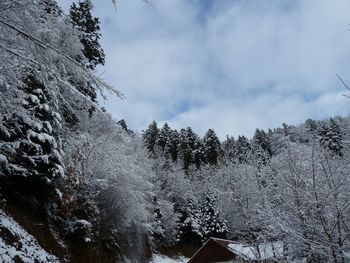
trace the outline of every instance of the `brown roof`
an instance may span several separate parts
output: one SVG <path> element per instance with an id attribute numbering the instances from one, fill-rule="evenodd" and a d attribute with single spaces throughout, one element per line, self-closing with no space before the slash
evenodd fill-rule
<path id="1" fill-rule="evenodd" d="M 205 263 L 220 262 L 231 261 L 236 260 L 240 262 L 275 262 L 276 258 L 284 258 L 284 247 L 283 242 L 279 241 L 264 243 L 258 245 L 258 252 L 255 247 L 251 245 L 237 243 L 233 241 L 223 239 L 215 238 L 210 238 L 192 257 L 187 263 Z"/>
<path id="2" fill-rule="evenodd" d="M 188 262 L 189 263 L 207 263 L 225 261 L 233 260 L 237 258 L 237 255 L 232 251 L 228 248 L 228 244 L 233 243 L 231 242 L 233 241 L 216 238 L 210 238 L 203 245 L 192 257 Z"/>

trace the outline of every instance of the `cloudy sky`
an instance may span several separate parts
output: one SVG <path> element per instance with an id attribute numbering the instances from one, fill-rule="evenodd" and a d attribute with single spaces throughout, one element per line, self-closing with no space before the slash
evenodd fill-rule
<path id="1" fill-rule="evenodd" d="M 161 125 L 166 120 L 174 129 L 190 126 L 202 136 L 208 128 L 213 128 L 222 139 L 228 134 L 236 136 L 240 134 L 251 136 L 256 128 L 271 128 L 280 126 L 282 122 L 297 124 L 308 118 L 323 119 L 336 115 L 347 116 L 350 111 L 350 100 L 341 95 L 347 92 L 335 75 L 339 73 L 350 84 L 350 1 L 346 0 L 168 0 L 153 0 L 153 5 L 148 5 L 139 0 L 119 0 L 116 12 L 109 0 L 95 0 L 95 15 L 101 18 L 103 39 L 102 43 L 107 55 L 107 65 L 99 71 L 105 79 L 124 93 L 127 99 L 121 100 L 112 96 L 105 102 L 100 102 L 118 119 L 124 118 L 132 129 L 141 131 L 154 119 Z M 58 0 L 65 9 L 70 5 L 71 0 Z"/>

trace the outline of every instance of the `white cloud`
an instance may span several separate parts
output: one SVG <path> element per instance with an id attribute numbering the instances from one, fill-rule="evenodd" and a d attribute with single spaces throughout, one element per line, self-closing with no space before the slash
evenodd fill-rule
<path id="1" fill-rule="evenodd" d="M 350 73 L 350 33 L 348 29 L 350 2 L 346 0 L 311 0 L 307 1 L 273 0 L 224 1 L 216 0 L 211 10 L 207 10 L 203 22 L 203 10 L 197 5 L 202 1 L 172 0 L 153 0 L 155 8 L 136 0 L 119 0 L 117 13 L 108 1 L 102 2 L 95 1 L 97 15 L 101 18 L 103 31 L 103 42 L 107 55 L 107 61 L 105 78 L 121 90 L 128 97 L 124 102 L 112 97 L 105 105 L 117 118 L 125 118 L 132 128 L 139 130 L 143 129 L 154 119 L 158 121 L 168 121 L 177 128 L 191 126 L 202 135 L 208 128 L 214 128 L 220 136 L 244 134 L 251 135 L 255 128 L 273 128 L 284 122 L 297 124 L 308 118 L 326 118 L 337 114 L 348 115 L 350 107 L 350 102 L 341 96 L 342 86 L 334 75 L 339 72 L 346 80 Z M 68 0 L 60 0 L 68 5 Z"/>

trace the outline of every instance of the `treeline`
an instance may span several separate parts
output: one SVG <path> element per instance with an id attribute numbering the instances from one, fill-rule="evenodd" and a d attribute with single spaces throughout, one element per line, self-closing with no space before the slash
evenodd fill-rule
<path id="1" fill-rule="evenodd" d="M 302 131 L 297 128 L 284 123 L 281 128 L 270 129 L 266 132 L 262 129 L 256 129 L 252 139 L 248 139 L 243 134 L 236 139 L 229 135 L 222 143 L 213 129 L 209 129 L 202 138 L 195 133 L 191 127 L 179 131 L 172 129 L 166 122 L 160 129 L 154 120 L 143 133 L 142 136 L 145 147 L 148 149 L 150 158 L 156 158 L 161 157 L 174 163 L 180 164 L 185 171 L 193 167 L 197 169 L 209 165 L 214 166 L 222 164 L 235 163 L 247 163 L 253 160 L 258 161 L 260 165 L 266 165 L 272 157 L 278 153 L 281 146 L 281 138 L 288 137 L 292 142 L 299 143 L 306 143 L 315 137 L 323 147 L 338 156 L 342 156 L 342 136 L 340 128 L 335 119 L 331 118 L 328 122 L 323 121 L 307 120 Z"/>
<path id="2" fill-rule="evenodd" d="M 348 259 L 349 243 L 347 223 L 350 218 L 349 201 L 350 179 L 348 175 L 349 147 L 345 138 L 349 138 L 349 119 L 337 117 L 326 121 L 307 120 L 303 125 L 291 126 L 284 124 L 280 127 L 266 132 L 258 128 L 251 140 L 241 135 L 236 139 L 228 136 L 222 143 L 211 129 L 201 138 L 193 132 L 191 128 L 183 129 L 179 132 L 172 129 L 166 124 L 159 129 L 154 121 L 143 133 L 143 142 L 153 163 L 153 170 L 156 175 L 152 178 L 158 202 L 156 221 L 162 231 L 164 239 L 158 242 L 158 246 L 191 245 L 200 245 L 209 237 L 228 238 L 240 242 L 254 244 L 257 248 L 260 243 L 279 240 L 284 242 L 287 249 L 286 256 L 289 260 L 300 259 L 310 262 L 341 262 Z"/>

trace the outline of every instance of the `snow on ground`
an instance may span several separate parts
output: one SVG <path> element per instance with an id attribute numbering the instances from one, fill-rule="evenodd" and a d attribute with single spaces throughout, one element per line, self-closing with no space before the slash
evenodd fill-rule
<path id="1" fill-rule="evenodd" d="M 189 260 L 190 259 L 182 256 L 174 258 L 173 258 L 163 255 L 162 255 L 157 254 L 153 256 L 153 258 L 150 263 L 187 263 Z"/>
<path id="2" fill-rule="evenodd" d="M 283 256 L 283 242 L 277 241 L 276 242 L 272 242 L 259 244 L 259 252 L 255 246 L 251 246 L 237 243 L 232 243 L 228 245 L 229 249 L 230 249 L 234 252 L 242 257 L 247 260 L 265 260 L 275 258 L 282 258 Z"/>
<path id="3" fill-rule="evenodd" d="M 38 262 L 43 263 L 48 263 L 59 262 L 59 260 L 54 256 L 48 253 L 42 248 L 39 245 L 36 239 L 24 230 L 14 219 L 7 215 L 0 209 L 0 262 L 5 263 L 19 262 L 30 263 L 34 263 Z"/>

